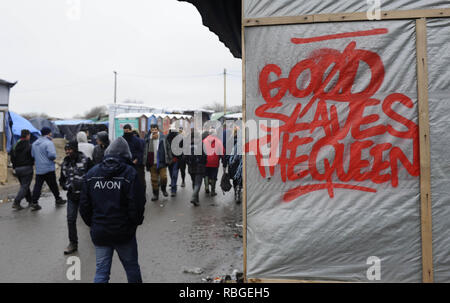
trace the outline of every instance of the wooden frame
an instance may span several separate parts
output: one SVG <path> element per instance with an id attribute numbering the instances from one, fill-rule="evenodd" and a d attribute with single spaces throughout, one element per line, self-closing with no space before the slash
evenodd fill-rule
<path id="1" fill-rule="evenodd" d="M 310 23 L 338 22 L 359 21 L 368 21 L 366 12 L 359 12 L 355 13 L 347 13 L 325 14 L 321 14 L 298 16 L 274 17 L 252 18 L 243 18 L 243 26 L 246 27 L 254 26 L 281 25 L 295 24 Z M 438 9 L 416 10 L 394 11 L 381 11 L 381 20 L 373 20 L 376 21 L 386 20 L 409 19 L 432 18 L 446 17 L 450 17 L 450 8 L 446 9 Z"/>
<path id="2" fill-rule="evenodd" d="M 450 18 L 450 8 L 441 9 L 382 11 L 380 20 L 416 20 L 416 43 L 418 99 L 419 134 L 420 140 L 420 187 L 421 221 L 422 261 L 422 281 L 426 283 L 434 282 L 434 277 L 432 247 L 432 219 L 431 180 L 430 137 L 428 97 L 428 73 L 426 18 Z M 247 120 L 246 112 L 245 33 L 245 27 L 280 25 L 337 22 L 362 21 L 368 21 L 366 12 L 329 14 L 319 14 L 299 16 L 270 17 L 258 18 L 244 18 L 244 7 L 242 3 L 242 52 L 243 118 L 244 126 Z M 247 274 L 247 228 L 246 153 L 243 154 L 243 216 L 244 278 L 245 282 L 298 283 L 343 283 L 338 281 L 317 281 L 274 279 L 264 279 L 254 278 L 248 279 Z M 245 143 L 246 135 L 244 130 L 243 139 Z"/>

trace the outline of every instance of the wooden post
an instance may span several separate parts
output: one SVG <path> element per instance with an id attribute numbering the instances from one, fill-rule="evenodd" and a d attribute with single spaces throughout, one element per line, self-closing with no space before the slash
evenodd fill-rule
<path id="1" fill-rule="evenodd" d="M 428 99 L 428 73 L 427 50 L 426 18 L 421 18 L 416 20 L 417 65 L 418 93 L 419 136 L 420 138 L 420 177 L 421 223 L 422 253 L 422 268 L 423 282 L 429 283 L 434 281 L 433 268 L 432 241 L 432 217 L 431 194 L 430 141 L 429 114 Z"/>
<path id="2" fill-rule="evenodd" d="M 247 159 L 245 150 L 246 136 L 246 130 L 245 125 L 247 120 L 246 117 L 246 77 L 245 54 L 245 29 L 243 19 L 244 21 L 244 1 L 242 1 L 241 31 L 241 39 L 242 69 L 242 122 L 242 134 L 243 146 L 242 144 L 243 170 L 242 172 L 243 176 L 242 196 L 243 226 L 243 274 L 244 282 L 247 282 L 247 216 L 247 193 L 246 186 L 247 180 L 246 159 Z"/>

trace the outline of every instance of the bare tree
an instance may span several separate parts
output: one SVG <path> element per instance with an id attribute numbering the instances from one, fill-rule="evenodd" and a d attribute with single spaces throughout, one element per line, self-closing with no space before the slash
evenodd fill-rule
<path id="1" fill-rule="evenodd" d="M 85 112 L 82 116 L 80 115 L 81 118 L 90 119 L 96 118 L 107 115 L 107 107 L 105 106 L 97 106 Z"/>
<path id="2" fill-rule="evenodd" d="M 33 112 L 31 113 L 29 113 L 21 114 L 21 116 L 28 120 L 38 117 L 44 118 L 47 119 L 51 118 L 45 113 L 41 113 Z"/>

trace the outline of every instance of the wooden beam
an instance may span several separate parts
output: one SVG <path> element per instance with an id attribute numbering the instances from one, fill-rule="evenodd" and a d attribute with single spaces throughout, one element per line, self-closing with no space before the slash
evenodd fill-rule
<path id="1" fill-rule="evenodd" d="M 269 17 L 255 18 L 244 18 L 242 23 L 244 27 L 259 26 L 279 25 L 312 23 L 335 22 L 360 21 L 369 21 L 366 12 L 356 12 L 354 13 L 344 13 L 324 14 L 320 14 L 297 16 Z M 381 20 L 413 19 L 428 18 L 450 17 L 450 8 L 446 8 L 444 9 L 407 10 L 385 11 L 381 12 Z"/>
<path id="2" fill-rule="evenodd" d="M 242 174 L 243 174 L 242 178 L 243 182 L 242 189 L 242 201 L 243 231 L 243 274 L 244 282 L 247 282 L 247 192 L 246 187 L 247 183 L 246 156 L 245 148 L 246 136 L 246 131 L 245 124 L 247 120 L 246 113 L 246 74 L 245 39 L 245 28 L 242 21 L 241 23 L 241 39 L 242 71 L 242 123 L 243 121 L 242 130 L 242 138 L 243 142 L 242 149 L 243 167 Z M 242 1 L 242 14 L 241 18 L 243 21 L 244 11 L 244 1 Z"/>
<path id="3" fill-rule="evenodd" d="M 430 150 L 430 135 L 429 118 L 428 95 L 428 73 L 427 50 L 427 42 L 426 19 L 422 18 L 416 21 L 417 72 L 418 86 L 418 104 L 419 126 L 420 154 L 420 190 L 421 212 L 421 227 L 422 249 L 422 270 L 423 282 L 427 283 L 434 281 L 433 266 L 432 243 L 432 218 L 431 195 L 431 176 L 430 159 L 431 155 Z"/>

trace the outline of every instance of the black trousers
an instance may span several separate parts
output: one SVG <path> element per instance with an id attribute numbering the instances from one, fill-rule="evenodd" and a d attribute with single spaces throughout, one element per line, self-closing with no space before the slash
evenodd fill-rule
<path id="1" fill-rule="evenodd" d="M 36 178 L 32 196 L 32 203 L 38 203 L 41 193 L 44 182 L 46 182 L 54 196 L 56 200 L 57 200 L 61 199 L 55 173 L 54 171 L 44 174 L 40 175 L 36 174 Z"/>
<path id="2" fill-rule="evenodd" d="M 15 202 L 18 203 L 22 202 L 20 201 L 25 198 L 27 202 L 31 203 L 31 194 L 30 187 L 33 177 L 34 172 L 33 171 L 33 167 L 31 166 L 22 166 L 16 168 L 16 174 L 19 180 L 20 184 L 20 189 L 15 198 Z"/>
<path id="3" fill-rule="evenodd" d="M 182 159 L 180 160 L 179 161 L 179 170 L 181 174 L 181 177 L 183 182 L 185 181 L 186 171 L 186 161 Z"/>

